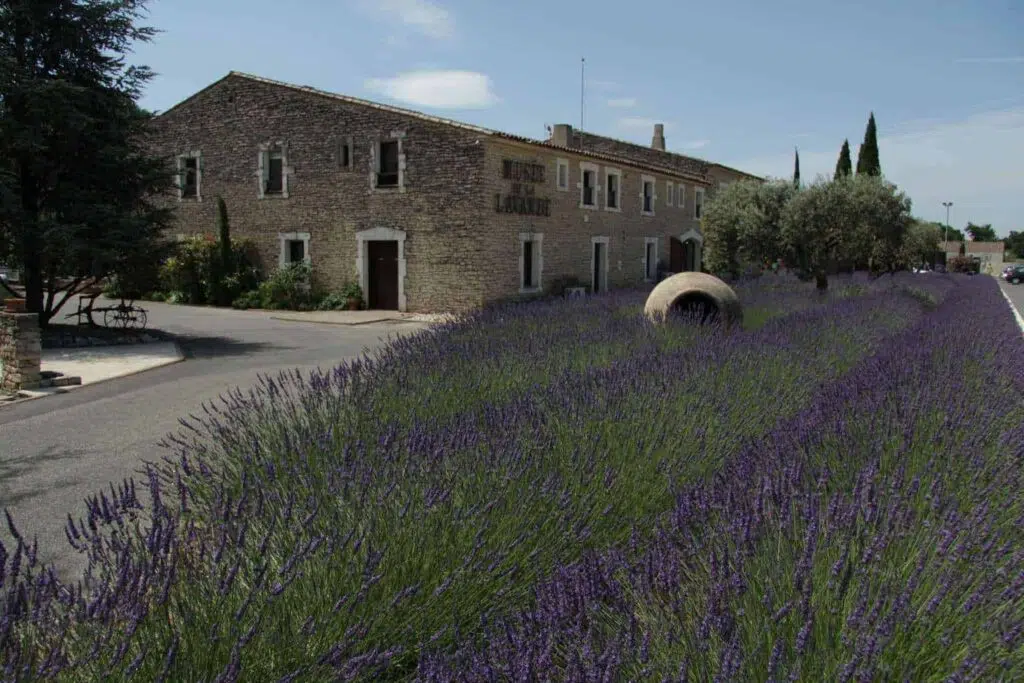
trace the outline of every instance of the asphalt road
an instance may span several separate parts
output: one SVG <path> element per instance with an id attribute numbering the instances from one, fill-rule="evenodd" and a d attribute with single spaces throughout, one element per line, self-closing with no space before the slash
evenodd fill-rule
<path id="1" fill-rule="evenodd" d="M 1018 311 L 1024 317 L 1024 284 L 1012 285 L 1000 279 L 1000 284 L 1003 290 L 1011 300 Z"/>
<path id="2" fill-rule="evenodd" d="M 365 349 L 384 344 L 388 335 L 416 333 L 427 326 L 420 323 L 388 323 L 348 326 L 272 320 L 266 313 L 147 303 L 149 326 L 175 334 L 189 358 L 183 362 L 41 399 L 0 407 L 0 508 L 9 508 L 22 535 L 39 538 L 40 560 L 54 563 L 59 574 L 67 579 L 79 575 L 85 563 L 68 544 L 63 530 L 67 515 L 84 516 L 84 498 L 130 476 L 142 483 L 138 473 L 142 459 L 155 461 L 167 452 L 157 444 L 166 434 L 179 430 L 178 418 L 197 412 L 203 402 L 214 400 L 230 388 L 254 386 L 260 374 L 275 374 L 282 370 L 328 368 L 345 359 L 359 357 Z M 6 544 L 13 542 L 4 522 L 0 521 L 0 539 Z"/>

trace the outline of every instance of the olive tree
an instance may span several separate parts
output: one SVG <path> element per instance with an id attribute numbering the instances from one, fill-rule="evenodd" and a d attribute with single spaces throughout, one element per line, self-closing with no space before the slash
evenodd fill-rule
<path id="1" fill-rule="evenodd" d="M 705 263 L 712 272 L 736 278 L 746 265 L 790 257 L 791 253 L 781 238 L 781 220 L 786 204 L 798 191 L 791 182 L 773 181 L 763 183 L 756 181 L 740 181 L 732 184 L 717 193 L 705 208 L 700 224 L 704 233 Z"/>
<path id="2" fill-rule="evenodd" d="M 868 264 L 871 269 L 892 272 L 901 266 L 905 234 L 911 222 L 910 200 L 892 184 L 877 176 L 864 174 L 830 181 L 822 179 L 794 195 L 786 205 L 781 222 L 782 241 L 790 249 L 799 254 L 798 263 L 801 268 L 812 274 L 819 290 L 827 290 L 828 274 L 836 271 L 840 264 Z"/>

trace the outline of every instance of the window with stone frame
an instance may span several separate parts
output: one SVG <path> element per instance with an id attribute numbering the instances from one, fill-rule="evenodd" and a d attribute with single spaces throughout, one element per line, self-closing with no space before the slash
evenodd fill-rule
<path id="1" fill-rule="evenodd" d="M 288 197 L 288 176 L 290 172 L 287 163 L 287 145 L 282 142 L 260 144 L 258 161 L 259 165 L 258 174 L 260 182 L 259 189 L 259 195 L 261 197 Z"/>
<path id="2" fill-rule="evenodd" d="M 337 159 L 339 168 L 350 170 L 353 168 L 353 158 L 352 154 L 353 150 L 352 137 L 346 137 L 338 143 L 338 155 Z"/>
<path id="3" fill-rule="evenodd" d="M 695 188 L 694 211 L 694 218 L 699 220 L 702 216 L 702 212 L 704 200 L 704 188 Z"/>
<path id="4" fill-rule="evenodd" d="M 597 171 L 592 169 L 584 169 L 582 172 L 582 191 L 581 202 L 583 206 L 591 207 L 596 206 L 596 194 L 595 190 L 597 182 Z"/>
<path id="5" fill-rule="evenodd" d="M 377 187 L 398 187 L 399 183 L 400 163 L 399 164 L 400 153 L 398 140 L 384 140 L 379 143 L 378 154 Z"/>
<path id="6" fill-rule="evenodd" d="M 654 214 L 654 188 L 655 184 L 653 179 L 644 179 L 642 185 L 642 209 L 643 213 Z"/>
<path id="7" fill-rule="evenodd" d="M 177 158 L 178 173 L 177 183 L 180 199 L 201 199 L 201 153 L 196 151 L 181 155 Z"/>
<path id="8" fill-rule="evenodd" d="M 304 240 L 293 239 L 286 242 L 286 263 L 291 264 L 302 263 L 306 258 L 305 247 L 306 245 Z"/>
<path id="9" fill-rule="evenodd" d="M 520 253 L 519 257 L 520 273 L 520 293 L 536 292 L 541 288 L 543 259 L 542 254 L 543 235 L 539 233 L 520 233 Z"/>
<path id="10" fill-rule="evenodd" d="M 606 169 L 606 209 L 611 210 L 620 210 L 620 205 L 621 173 L 615 169 Z"/>
<path id="11" fill-rule="evenodd" d="M 569 190 L 569 164 L 568 160 L 559 158 L 556 162 L 556 189 L 563 191 Z"/>
<path id="12" fill-rule="evenodd" d="M 673 206 L 675 202 L 674 198 L 675 192 L 675 187 L 672 181 L 666 181 L 666 206 Z"/>

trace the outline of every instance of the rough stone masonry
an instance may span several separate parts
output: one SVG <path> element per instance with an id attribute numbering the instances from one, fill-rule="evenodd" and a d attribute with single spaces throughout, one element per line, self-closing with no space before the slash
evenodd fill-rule
<path id="1" fill-rule="evenodd" d="M 41 381 L 41 334 L 36 313 L 15 313 L 3 311 L 0 314 L 0 391 L 7 392 L 39 388 Z"/>

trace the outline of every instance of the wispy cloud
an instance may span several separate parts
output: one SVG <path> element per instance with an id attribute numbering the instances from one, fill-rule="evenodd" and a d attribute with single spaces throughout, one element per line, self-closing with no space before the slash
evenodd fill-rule
<path id="1" fill-rule="evenodd" d="M 614 108 L 631 108 L 636 106 L 637 102 L 636 98 L 614 98 L 607 101 L 607 106 Z"/>
<path id="2" fill-rule="evenodd" d="M 619 89 L 619 84 L 615 82 L 601 79 L 592 79 L 586 78 L 585 83 L 586 87 L 604 91 L 613 91 Z"/>
<path id="3" fill-rule="evenodd" d="M 422 107 L 441 109 L 472 109 L 485 108 L 495 104 L 500 100 L 493 91 L 490 78 L 483 74 L 469 71 L 447 70 L 422 70 L 403 73 L 391 78 L 376 78 L 368 80 L 364 85 L 370 90 L 401 102 Z"/>
<path id="4" fill-rule="evenodd" d="M 683 149 L 701 149 L 708 146 L 711 141 L 706 139 L 699 140 L 695 140 L 684 143 Z"/>
<path id="5" fill-rule="evenodd" d="M 956 59 L 954 62 L 964 64 L 1011 64 L 1024 63 L 1024 56 L 1009 56 L 1005 57 L 977 57 Z"/>
<path id="6" fill-rule="evenodd" d="M 439 40 L 451 39 L 455 33 L 455 25 L 454 20 L 448 11 L 439 5 L 428 0 L 358 0 L 363 11 L 378 14 L 385 18 L 398 21 L 413 30 L 427 37 Z M 388 42 L 397 40 L 393 35 Z"/>
<path id="7" fill-rule="evenodd" d="M 961 225 L 970 220 L 976 223 L 992 223 L 999 234 L 1023 227 L 1024 197 L 1021 192 L 1021 160 L 1024 156 L 1024 106 L 974 115 L 959 121 L 945 122 L 918 121 L 911 125 L 897 125 L 886 131 L 884 124 L 880 130 L 879 145 L 881 165 L 886 177 L 901 187 L 913 200 L 915 214 L 927 218 L 945 218 L 942 201 L 953 201 L 954 224 Z M 748 172 L 784 178 L 792 173 L 792 149 L 787 145 L 779 154 L 727 163 Z M 841 143 L 838 139 L 832 149 L 800 149 L 803 177 L 832 176 Z M 851 147 L 855 158 L 859 147 L 859 131 L 851 131 Z"/>

